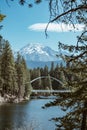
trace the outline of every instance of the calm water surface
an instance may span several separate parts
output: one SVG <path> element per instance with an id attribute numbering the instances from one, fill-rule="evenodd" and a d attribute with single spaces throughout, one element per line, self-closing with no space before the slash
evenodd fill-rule
<path id="1" fill-rule="evenodd" d="M 55 122 L 53 121 L 48 121 L 53 117 L 57 117 L 57 116 L 59 117 L 63 115 L 64 114 L 58 106 L 54 107 L 46 108 L 48 109 L 43 109 L 41 108 L 43 105 L 53 99 L 33 99 L 29 101 L 30 102 L 15 104 L 6 104 L 0 105 L 0 130 L 55 130 Z"/>

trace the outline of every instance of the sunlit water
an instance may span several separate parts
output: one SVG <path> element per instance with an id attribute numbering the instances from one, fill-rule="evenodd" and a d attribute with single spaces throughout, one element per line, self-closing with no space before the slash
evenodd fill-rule
<path id="1" fill-rule="evenodd" d="M 43 109 L 41 108 L 43 105 L 53 99 L 33 99 L 29 101 L 30 102 L 15 104 L 4 104 L 0 106 L 0 130 L 55 130 L 55 122 L 53 121 L 48 121 L 53 117 L 59 117 L 63 115 L 64 114 L 58 106 L 54 107 L 46 108 L 48 109 Z"/>

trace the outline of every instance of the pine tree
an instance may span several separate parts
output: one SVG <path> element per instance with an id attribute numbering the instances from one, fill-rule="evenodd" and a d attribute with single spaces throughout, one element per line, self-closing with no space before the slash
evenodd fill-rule
<path id="1" fill-rule="evenodd" d="M 16 85 L 15 67 L 14 59 L 11 48 L 10 47 L 9 43 L 10 42 L 6 41 L 3 49 L 1 61 L 1 76 L 3 80 L 3 92 L 6 93 L 14 93 L 15 89 L 15 87 L 17 84 Z"/>
<path id="2" fill-rule="evenodd" d="M 24 84 L 24 97 L 28 97 L 29 99 L 30 96 L 32 87 L 30 81 L 30 71 L 28 69 L 24 58 L 22 56 L 22 61 L 21 62 L 23 66 L 23 70 Z"/>
<path id="3" fill-rule="evenodd" d="M 27 77 L 25 85 L 25 92 L 24 97 L 28 97 L 29 98 L 31 94 L 32 86 L 30 82 L 30 72 L 31 71 L 27 70 Z"/>
<path id="4" fill-rule="evenodd" d="M 87 123 L 86 125 L 87 119 L 87 86 L 86 88 L 87 82 L 87 47 L 85 47 L 84 51 L 83 49 L 81 50 L 82 47 L 78 47 L 79 51 L 79 53 L 70 57 L 71 56 L 65 56 L 65 60 L 70 63 L 70 66 L 65 68 L 66 67 L 62 68 L 67 75 L 71 75 L 73 78 L 68 79 L 68 76 L 67 78 L 68 80 L 64 83 L 66 88 L 72 92 L 68 93 L 65 93 L 59 94 L 59 98 L 51 104 L 49 105 L 60 105 L 62 109 L 62 110 L 67 111 L 65 110 L 69 109 L 69 113 L 68 111 L 65 116 L 61 118 L 56 118 L 57 122 L 58 120 L 57 130 L 63 129 L 66 130 L 72 130 L 76 129 L 77 130 L 81 129 L 82 130 L 86 130 L 87 128 Z M 68 48 L 70 49 L 69 45 Z M 75 49 L 74 46 L 73 48 Z"/>
<path id="5" fill-rule="evenodd" d="M 3 39 L 1 35 L 0 36 L 0 57 L 2 54 L 3 49 L 3 45 L 2 41 Z"/>
<path id="6" fill-rule="evenodd" d="M 3 81 L 2 77 L 1 76 L 1 65 L 2 53 L 2 48 L 3 50 L 2 43 L 2 39 L 3 39 L 1 35 L 0 37 L 0 91 L 2 91 Z"/>
<path id="7" fill-rule="evenodd" d="M 42 85 L 42 83 L 41 79 L 42 78 L 38 79 L 33 83 L 32 84 L 33 88 L 36 89 L 41 89 Z M 41 76 L 40 69 L 41 68 L 37 68 L 33 70 L 32 75 L 32 79 L 33 79 L 37 78 Z"/>
<path id="8" fill-rule="evenodd" d="M 47 80 L 48 78 L 48 86 L 51 91 L 52 89 L 52 84 L 51 79 L 49 74 Z"/>
<path id="9" fill-rule="evenodd" d="M 54 77 L 54 62 L 52 62 L 51 65 L 50 71 L 50 75 Z"/>
<path id="10" fill-rule="evenodd" d="M 44 76 L 48 76 L 49 72 L 48 67 L 49 66 L 45 65 L 44 70 Z"/>
<path id="11" fill-rule="evenodd" d="M 19 99 L 23 97 L 24 95 L 24 83 L 25 79 L 24 75 L 25 77 L 24 67 L 22 63 L 22 58 L 20 54 L 18 52 L 17 57 L 17 58 L 15 63 L 17 75 L 17 79 L 18 89 L 18 95 Z"/>
<path id="12" fill-rule="evenodd" d="M 43 74 L 44 76 L 48 76 L 49 72 L 48 67 L 46 64 L 44 68 L 44 73 Z M 43 86 L 45 90 L 47 87 L 49 87 L 47 83 L 48 82 L 46 77 L 45 79 L 44 77 L 43 82 Z"/>
<path id="13" fill-rule="evenodd" d="M 38 80 L 38 85 L 39 89 L 42 89 L 42 82 L 41 78 Z M 40 69 L 41 68 L 37 68 L 38 76 L 39 77 L 41 77 Z"/>
<path id="14" fill-rule="evenodd" d="M 17 56 L 16 62 L 15 62 L 17 77 L 18 91 L 18 96 L 20 100 L 20 98 L 29 97 L 31 93 L 30 75 L 26 65 L 25 59 L 18 53 Z"/>
<path id="15" fill-rule="evenodd" d="M 57 79 L 62 80 L 60 79 L 61 71 L 59 65 L 57 64 L 54 70 L 54 77 Z M 52 83 L 53 89 L 57 90 L 60 89 L 60 85 L 61 86 L 59 82 L 55 81 L 52 81 Z"/>

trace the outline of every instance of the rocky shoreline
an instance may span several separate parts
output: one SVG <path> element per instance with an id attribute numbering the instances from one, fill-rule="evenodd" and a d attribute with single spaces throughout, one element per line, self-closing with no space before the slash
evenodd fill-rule
<path id="1" fill-rule="evenodd" d="M 23 98 L 22 97 L 20 98 L 17 97 L 12 95 L 5 94 L 4 97 L 0 96 L 0 104 L 7 103 L 18 103 L 24 101 L 29 101 L 30 97 L 31 96 Z"/>

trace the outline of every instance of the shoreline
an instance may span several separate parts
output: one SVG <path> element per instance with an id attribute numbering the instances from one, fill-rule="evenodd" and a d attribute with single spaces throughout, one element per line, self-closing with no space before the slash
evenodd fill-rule
<path id="1" fill-rule="evenodd" d="M 56 99 L 56 96 L 50 95 L 52 96 L 31 96 L 23 98 L 22 97 L 20 98 L 17 97 L 12 95 L 10 96 L 6 94 L 5 95 L 4 97 L 0 96 L 0 105 L 6 103 L 17 103 L 29 101 L 31 99 Z"/>
<path id="2" fill-rule="evenodd" d="M 4 103 L 19 103 L 25 101 L 29 101 L 30 100 L 30 96 L 28 97 L 23 98 L 23 97 L 18 98 L 18 97 L 11 95 L 5 94 L 3 98 L 0 94 L 0 105 Z"/>

